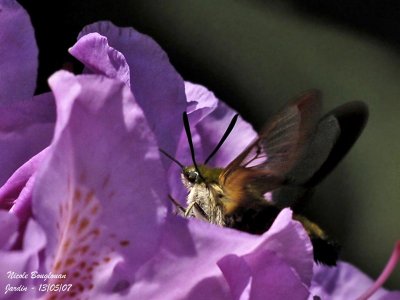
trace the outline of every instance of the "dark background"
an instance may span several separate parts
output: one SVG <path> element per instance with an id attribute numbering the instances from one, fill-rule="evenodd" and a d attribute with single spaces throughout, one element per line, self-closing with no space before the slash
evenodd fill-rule
<path id="1" fill-rule="evenodd" d="M 365 131 L 351 152 L 335 171 L 321 184 L 310 205 L 309 213 L 343 244 L 342 258 L 361 268 L 368 274 L 376 278 L 389 256 L 396 239 L 400 239 L 400 102 L 400 1 L 338 1 L 296 0 L 242 1 L 237 0 L 145 1 L 97 0 L 52 2 L 23 0 L 19 2 L 30 12 L 40 50 L 38 93 L 47 90 L 47 77 L 68 62 L 73 62 L 67 51 L 83 26 L 98 20 L 110 20 L 120 26 L 131 26 L 153 37 L 168 54 L 172 63 L 186 80 L 203 84 L 236 109 L 257 128 L 290 98 L 304 90 L 317 87 L 325 93 L 325 111 L 345 102 L 356 99 L 364 100 L 370 108 L 370 119 Z M 390 288 L 400 288 L 400 269 L 399 266 L 386 286 Z"/>

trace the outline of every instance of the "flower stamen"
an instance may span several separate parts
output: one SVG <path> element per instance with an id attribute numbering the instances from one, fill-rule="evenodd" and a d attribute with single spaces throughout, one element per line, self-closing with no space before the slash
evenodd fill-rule
<path id="1" fill-rule="evenodd" d="M 365 292 L 361 296 L 356 299 L 358 300 L 365 300 L 367 299 L 375 293 L 386 281 L 392 273 L 394 269 L 398 263 L 400 259 L 400 240 L 396 242 L 394 249 L 391 256 L 384 269 L 378 278 L 372 286 Z"/>

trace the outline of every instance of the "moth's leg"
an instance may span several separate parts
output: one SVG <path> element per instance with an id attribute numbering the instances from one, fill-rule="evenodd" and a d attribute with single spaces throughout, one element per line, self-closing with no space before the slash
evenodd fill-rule
<path id="1" fill-rule="evenodd" d="M 207 215 L 204 211 L 200 206 L 200 205 L 195 202 L 194 203 L 193 208 L 194 216 L 199 219 L 208 222 L 209 220 Z"/>
<path id="2" fill-rule="evenodd" d="M 184 215 L 185 217 L 189 217 L 191 212 L 193 208 L 196 203 L 197 202 L 194 202 L 190 203 L 188 207 L 187 207 L 185 212 Z"/>
<path id="3" fill-rule="evenodd" d="M 168 196 L 171 201 L 175 207 L 176 211 L 177 214 L 182 216 L 186 216 L 187 209 L 186 209 L 177 201 L 169 194 Z"/>

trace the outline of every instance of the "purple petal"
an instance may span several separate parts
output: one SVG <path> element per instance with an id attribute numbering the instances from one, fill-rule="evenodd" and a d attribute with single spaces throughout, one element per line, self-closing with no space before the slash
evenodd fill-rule
<path id="1" fill-rule="evenodd" d="M 271 284 L 271 288 L 276 285 L 276 278 L 266 278 L 267 274 L 261 270 L 267 267 L 266 263 L 274 265 L 274 269 L 270 267 L 268 275 L 273 276 L 275 271 L 279 272 L 288 271 L 291 275 L 286 274 L 288 280 L 287 285 L 298 289 L 293 288 L 292 292 L 296 290 L 300 295 L 304 295 L 306 283 L 302 279 L 309 280 L 295 269 L 286 267 L 286 262 L 290 261 L 295 252 L 300 257 L 308 257 L 308 265 L 305 269 L 312 269 L 312 253 L 304 247 L 298 249 L 296 239 L 304 243 L 303 238 L 306 234 L 299 224 L 291 220 L 289 210 L 285 210 L 277 217 L 275 229 L 282 228 L 282 233 L 275 232 L 258 236 L 220 227 L 193 219 L 187 220 L 172 216 L 167 222 L 160 252 L 137 273 L 136 282 L 127 295 L 127 299 L 204 299 L 201 290 L 206 292 L 210 299 L 231 299 L 231 292 L 229 288 L 232 282 L 245 281 L 247 275 L 228 268 L 227 261 L 232 255 L 245 258 L 245 262 L 249 267 L 253 282 L 251 289 L 255 296 L 266 290 L 261 287 L 261 281 L 267 280 Z M 285 249 L 282 253 L 276 254 L 275 250 Z M 247 289 L 243 289 L 235 294 L 245 293 Z M 275 253 L 265 257 L 265 253 Z M 299 228 L 302 232 L 299 236 Z M 221 270 L 219 264 L 223 265 Z M 216 294 L 211 295 L 211 291 Z"/>
<path id="2" fill-rule="evenodd" d="M 130 86 L 130 70 L 123 54 L 108 45 L 107 38 L 97 33 L 91 33 L 81 37 L 75 45 L 69 49 L 70 53 L 84 64 L 86 68 L 86 73 L 91 73 L 104 75 L 110 78 L 115 78 L 120 80 L 129 86 Z"/>
<path id="3" fill-rule="evenodd" d="M 22 250 L 8 251 L 0 250 L 0 268 L 2 271 L 0 278 L 0 286 L 4 289 L 2 292 L 2 299 L 37 299 L 35 290 L 31 289 L 30 287 L 39 285 L 29 276 L 31 272 L 36 271 L 41 273 L 39 267 L 39 252 L 43 249 L 46 242 L 46 239 L 42 229 L 36 222 L 31 219 L 28 223 L 24 237 Z M 5 289 L 8 284 L 15 286 L 23 285 L 29 287 L 26 292 L 10 292 L 4 294 Z M 26 279 L 12 279 L 8 278 L 8 271 L 20 274 L 27 273 L 28 275 Z M 2 223 L 4 215 L 0 213 L 0 223 Z"/>
<path id="4" fill-rule="evenodd" d="M 209 299 L 226 299 L 229 292 L 228 288 L 221 275 L 216 263 L 225 253 L 232 251 L 239 247 L 246 248 L 248 241 L 255 241 L 254 237 L 239 233 L 237 239 L 233 230 L 219 228 L 207 223 L 192 219 L 188 220 L 171 215 L 164 227 L 163 242 L 158 253 L 137 273 L 136 281 L 127 295 L 127 299 L 205 299 L 198 287 L 203 286 L 202 291 L 208 291 L 210 285 L 215 295 Z M 225 233 L 224 238 L 220 240 L 223 229 Z M 231 237 L 228 242 L 224 239 Z"/>
<path id="5" fill-rule="evenodd" d="M 231 120 L 236 113 L 233 109 L 217 99 L 214 94 L 202 86 L 185 82 L 185 90 L 188 103 L 188 114 L 191 127 L 192 137 L 196 153 L 197 163 L 201 164 L 213 150 L 225 132 Z M 221 148 L 210 162 L 211 166 L 224 167 L 246 148 L 250 142 L 254 140 L 257 136 L 251 125 L 239 117 L 233 130 Z M 180 175 L 181 169 L 173 163 L 168 171 L 169 184 L 171 188 L 171 193 L 178 201 L 183 202 L 187 193 L 181 182 Z M 192 165 L 189 146 L 185 132 L 181 131 L 176 158 L 185 165 Z"/>
<path id="6" fill-rule="evenodd" d="M 123 54 L 130 68 L 131 87 L 137 101 L 143 110 L 150 127 L 153 131 L 158 141 L 159 147 L 170 153 L 174 154 L 182 127 L 181 117 L 186 108 L 186 103 L 183 80 L 170 63 L 166 54 L 155 41 L 149 37 L 138 32 L 131 28 L 121 28 L 117 27 L 110 22 L 99 22 L 86 26 L 79 35 L 80 38 L 89 33 L 96 32 L 108 38 L 109 45 Z M 170 166 L 170 161 L 164 160 L 166 166 Z"/>
<path id="7" fill-rule="evenodd" d="M 35 175 L 34 175 L 30 177 L 21 191 L 13 206 L 10 210 L 10 213 L 12 213 L 16 215 L 22 222 L 28 220 L 28 219 L 31 215 L 31 206 L 32 194 L 34 186 L 35 179 Z"/>
<path id="8" fill-rule="evenodd" d="M 233 255 L 225 258 L 219 262 L 219 266 L 230 284 L 233 299 L 241 299 L 245 294 L 248 299 L 265 299 L 267 295 L 272 299 L 307 299 L 309 295 L 307 286 L 300 280 L 298 276 L 291 267 L 271 251 L 257 251 L 259 252 L 249 254 L 242 258 Z"/>
<path id="9" fill-rule="evenodd" d="M 19 102 L 8 106 L 0 106 L 0 113 L 0 185 L 3 185 L 6 181 L 19 167 L 33 156 L 49 145 L 53 134 L 55 117 L 55 110 L 54 99 L 51 93 L 47 93 L 28 100 Z"/>
<path id="10" fill-rule="evenodd" d="M 284 209 L 278 216 L 269 230 L 264 234 L 268 236 L 271 244 L 268 249 L 276 253 L 295 270 L 305 284 L 309 286 L 312 280 L 313 272 L 312 245 L 308 235 L 301 224 L 297 221 L 292 221 L 292 212 L 288 209 Z"/>
<path id="11" fill-rule="evenodd" d="M 211 113 L 218 107 L 219 101 L 211 91 L 200 85 L 194 84 L 190 82 L 185 82 L 185 92 L 188 104 L 187 112 L 190 116 L 190 120 L 192 125 L 196 125 L 198 123 L 204 118 Z"/>
<path id="12" fill-rule="evenodd" d="M 355 299 L 360 296 L 373 284 L 373 280 L 361 272 L 355 267 L 345 262 L 341 262 L 334 268 L 323 266 L 314 266 L 314 276 L 310 290 L 312 295 L 316 295 L 321 297 L 321 299 Z M 376 300 L 381 299 L 400 299 L 400 292 L 390 292 L 380 289 L 370 298 L 371 300 L 376 299 Z"/>
<path id="13" fill-rule="evenodd" d="M 55 95 L 58 115 L 55 133 L 49 152 L 38 173 L 33 194 L 32 204 L 33 214 L 45 230 L 48 241 L 46 248 L 46 269 L 55 273 L 66 272 L 75 274 L 70 283 L 74 284 L 74 293 L 80 293 L 82 297 L 97 295 L 101 293 L 110 293 L 132 283 L 136 269 L 153 255 L 159 244 L 161 226 L 164 221 L 166 210 L 165 206 L 167 193 L 164 171 L 161 164 L 157 145 L 140 108 L 126 85 L 121 82 L 96 75 L 84 75 L 76 77 L 62 70 L 50 78 L 50 85 Z"/>
<path id="14" fill-rule="evenodd" d="M 16 1 L 10 0 L 0 0 L 0 94 L 0 104 L 10 103 L 32 97 L 36 86 L 36 82 L 38 63 L 38 51 L 34 35 L 33 27 L 32 27 L 29 16 L 26 12 Z"/>
<path id="15" fill-rule="evenodd" d="M 390 292 L 387 292 L 385 296 L 384 294 L 379 300 L 399 300 L 400 298 L 400 291 L 394 291 Z M 373 299 L 372 297 L 371 299 Z"/>
<path id="16" fill-rule="evenodd" d="M 22 221 L 27 219 L 30 215 L 30 203 L 34 179 L 34 175 L 38 167 L 47 153 L 48 147 L 33 157 L 18 169 L 7 181 L 0 189 L 0 206 L 6 209 L 10 209 L 10 212 L 15 214 Z"/>
<path id="17" fill-rule="evenodd" d="M 0 235 L 0 250 L 9 250 L 15 242 L 18 235 L 18 220 L 13 214 L 9 214 L 9 213 L 3 210 L 0 210 L 0 222 L 1 226 Z"/>
<path id="18" fill-rule="evenodd" d="M 249 263 L 252 267 L 253 276 L 252 285 L 250 296 L 250 299 L 265 299 L 266 295 L 272 299 L 307 299 L 309 292 L 305 283 L 301 281 L 299 277 L 289 264 L 286 263 L 276 255 L 268 251 L 260 252 L 245 258 L 248 260 L 252 259 Z"/>
<path id="19" fill-rule="evenodd" d="M 232 299 L 240 299 L 241 297 L 246 299 L 250 297 L 250 292 L 252 281 L 252 271 L 250 267 L 246 262 L 244 258 L 243 258 L 233 254 L 224 256 L 218 263 L 219 267 L 223 273 L 226 280 L 230 288 L 231 292 Z"/>

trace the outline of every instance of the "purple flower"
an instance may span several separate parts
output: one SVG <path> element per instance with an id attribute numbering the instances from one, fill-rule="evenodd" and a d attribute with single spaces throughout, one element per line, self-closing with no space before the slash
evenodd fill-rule
<path id="1" fill-rule="evenodd" d="M 327 296 L 339 294 L 348 287 L 331 272 L 350 272 L 353 279 L 367 288 L 370 282 L 364 282 L 356 271 L 346 271 L 354 267 L 342 264 L 336 269 L 313 269 L 312 248 L 309 238 L 302 226 L 291 218 L 291 210 L 283 209 L 268 232 L 258 236 L 219 227 L 193 219 L 182 219 L 171 212 L 168 193 L 183 200 L 185 192 L 179 179 L 179 169 L 159 154 L 159 147 L 173 154 L 183 163 L 190 164 L 188 147 L 181 122 L 181 113 L 187 110 L 193 130 L 193 139 L 199 161 L 203 160 L 216 144 L 235 112 L 203 87 L 184 81 L 170 64 L 166 55 L 152 39 L 129 28 L 119 28 L 108 22 L 95 23 L 83 29 L 76 44 L 69 51 L 86 66 L 82 76 L 59 70 L 48 81 L 53 92 L 33 97 L 37 63 L 37 51 L 29 18 L 15 1 L 0 0 L 0 25 L 16 22 L 21 26 L 0 26 L 0 53 L 13 54 L 0 56 L 0 69 L 7 67 L 8 77 L 15 87 L 26 86 L 26 91 L 15 91 L 7 81 L 0 81 L 0 141 L 1 145 L 0 198 L 0 221 L 3 229 L 0 233 L 0 270 L 4 270 L 0 277 L 1 299 L 69 298 L 96 299 L 252 299 L 306 299 L 315 295 Z M 217 166 L 227 165 L 256 135 L 250 125 L 239 118 L 234 131 L 211 163 Z M 23 36 L 18 47 L 11 43 L 13 36 Z M 388 292 L 381 290 L 379 295 L 390 297 Z M 41 276 L 51 277 L 45 281 Z"/>

